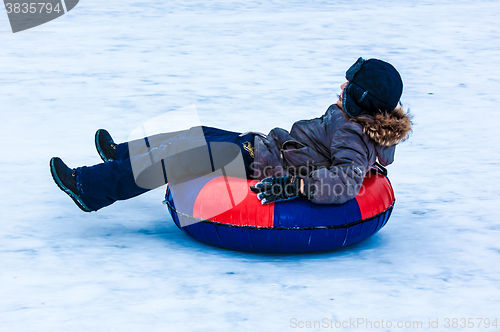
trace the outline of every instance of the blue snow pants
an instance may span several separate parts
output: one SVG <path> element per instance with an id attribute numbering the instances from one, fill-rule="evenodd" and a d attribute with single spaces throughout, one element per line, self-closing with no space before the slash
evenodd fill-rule
<path id="1" fill-rule="evenodd" d="M 201 126 L 178 132 L 161 134 L 149 137 L 151 148 L 168 146 L 169 143 L 190 139 L 190 134 L 195 128 L 202 129 L 204 137 L 209 148 L 204 147 L 204 151 L 209 151 L 208 166 L 202 166 L 207 164 L 207 156 L 193 149 L 194 152 L 180 154 L 180 157 L 174 156 L 158 162 L 147 168 L 140 174 L 141 182 L 148 185 L 138 185 L 138 178 L 134 176 L 131 158 L 141 158 L 130 154 L 130 145 L 135 141 L 119 144 L 116 149 L 116 160 L 102 163 L 92 166 L 84 166 L 76 169 L 76 177 L 78 194 L 91 211 L 96 211 L 119 200 L 125 200 L 137 196 L 171 181 L 165 174 L 174 174 L 177 179 L 190 178 L 211 173 L 229 163 L 235 158 L 234 153 L 228 153 L 220 148 L 221 145 L 213 142 L 233 143 L 242 156 L 245 169 L 243 175 L 251 180 L 253 173 L 252 163 L 254 158 L 253 150 L 255 134 L 242 135 L 238 133 L 210 127 Z M 173 164 L 172 171 L 165 173 L 165 165 Z M 157 181 L 158 172 L 163 169 L 162 182 Z M 157 180 L 148 182 L 148 176 L 153 177 L 154 172 Z M 213 158 L 214 155 L 225 156 L 221 158 Z M 149 158 L 146 152 L 144 157 Z M 167 159 L 172 159 L 171 164 Z M 148 142 L 148 150 L 151 150 Z"/>

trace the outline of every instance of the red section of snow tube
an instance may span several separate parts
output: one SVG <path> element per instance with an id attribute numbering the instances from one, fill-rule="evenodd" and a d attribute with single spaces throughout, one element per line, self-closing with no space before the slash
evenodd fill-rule
<path id="1" fill-rule="evenodd" d="M 252 192 L 250 192 L 249 187 L 254 185 L 259 181 L 252 181 L 243 179 L 224 177 L 218 177 L 208 182 L 199 192 L 196 199 L 193 210 L 193 216 L 206 220 L 232 225 L 262 227 L 273 227 L 274 213 L 274 204 L 262 205 Z M 243 197 L 240 193 L 244 193 Z"/>
<path id="2" fill-rule="evenodd" d="M 393 189 L 387 177 L 378 173 L 376 174 L 370 174 L 365 177 L 361 190 L 355 199 L 357 200 L 361 214 L 362 219 L 366 219 L 380 214 L 393 204 L 395 198 Z"/>

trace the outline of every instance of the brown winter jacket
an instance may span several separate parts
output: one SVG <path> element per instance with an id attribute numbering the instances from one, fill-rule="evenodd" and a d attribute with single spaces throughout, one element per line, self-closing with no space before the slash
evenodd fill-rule
<path id="1" fill-rule="evenodd" d="M 373 117 L 368 116 L 349 119 L 335 103 L 328 108 L 324 115 L 319 118 L 298 121 L 294 124 L 289 132 L 280 128 L 274 128 L 266 137 L 258 136 L 255 139 L 254 177 L 259 180 L 269 176 L 290 174 L 303 177 L 305 192 L 313 202 L 323 204 L 341 204 L 355 197 L 358 193 L 365 176 L 377 159 L 384 166 L 391 164 L 394 159 L 395 145 L 406 139 L 411 131 L 411 121 L 409 116 L 402 108 L 389 114 L 379 114 Z"/>

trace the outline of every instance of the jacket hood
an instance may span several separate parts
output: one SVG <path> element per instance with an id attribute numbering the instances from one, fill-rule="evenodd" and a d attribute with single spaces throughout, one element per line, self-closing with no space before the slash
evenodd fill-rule
<path id="1" fill-rule="evenodd" d="M 383 112 L 370 115 L 364 115 L 351 119 L 355 122 L 359 123 L 363 128 L 363 132 L 374 141 L 381 146 L 390 146 L 395 145 L 407 139 L 412 131 L 411 115 L 403 109 L 400 105 L 391 112 Z"/>

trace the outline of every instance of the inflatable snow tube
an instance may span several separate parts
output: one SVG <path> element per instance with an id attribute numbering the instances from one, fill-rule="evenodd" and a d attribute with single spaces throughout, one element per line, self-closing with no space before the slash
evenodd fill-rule
<path id="1" fill-rule="evenodd" d="M 296 253 L 332 250 L 357 243 L 374 234 L 386 224 L 392 211 L 395 201 L 393 189 L 387 177 L 381 174 L 369 173 L 365 179 L 362 188 L 356 197 L 341 205 L 334 204 L 326 205 L 312 203 L 305 198 L 300 198 L 288 201 L 263 205 L 248 188 L 259 182 L 222 176 L 216 177 L 201 177 L 181 184 L 168 186 L 165 202 L 175 223 L 179 228 L 197 240 L 216 246 L 234 250 L 268 253 Z"/>

